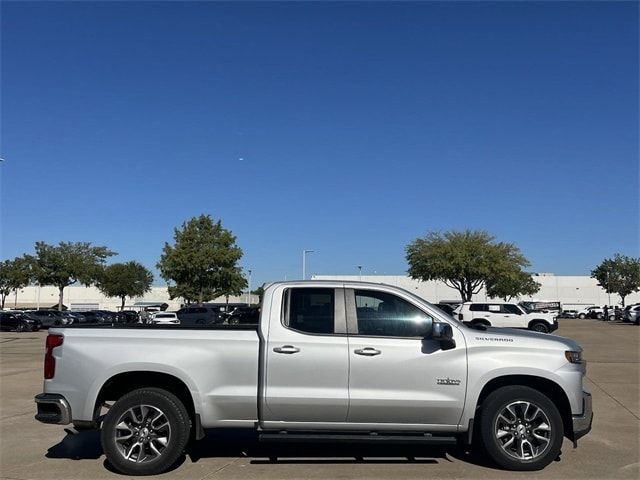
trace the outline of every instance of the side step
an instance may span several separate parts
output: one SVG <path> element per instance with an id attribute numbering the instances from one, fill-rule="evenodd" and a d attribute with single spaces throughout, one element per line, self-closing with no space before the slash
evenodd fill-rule
<path id="1" fill-rule="evenodd" d="M 418 435 L 383 435 L 366 433 L 358 434 L 309 433 L 300 433 L 279 432 L 275 433 L 259 433 L 259 442 L 280 443 L 287 443 L 291 442 L 302 443 L 378 443 L 401 444 L 417 443 L 431 445 L 453 446 L 457 444 L 457 439 L 453 436 L 434 436 L 430 434 Z"/>

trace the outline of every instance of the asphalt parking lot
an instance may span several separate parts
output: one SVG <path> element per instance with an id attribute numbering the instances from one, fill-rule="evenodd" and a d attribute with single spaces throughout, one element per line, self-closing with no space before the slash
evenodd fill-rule
<path id="1" fill-rule="evenodd" d="M 588 365 L 586 385 L 593 395 L 595 418 L 592 432 L 580 441 L 577 450 L 565 439 L 560 460 L 540 472 L 516 473 L 497 470 L 486 465 L 481 458 L 472 457 L 457 450 L 425 447 L 346 445 L 265 446 L 258 444 L 251 434 L 232 432 L 230 437 L 212 434 L 197 444 L 177 468 L 159 477 L 165 478 L 204 479 L 267 479 L 338 478 L 342 479 L 515 478 L 583 479 L 588 478 L 640 478 L 640 374 L 639 367 L 640 327 L 614 322 L 562 319 L 557 334 L 575 339 L 584 347 Z M 42 361 L 46 332 L 16 334 L 0 333 L 0 479 L 95 479 L 124 477 L 111 471 L 102 454 L 97 431 L 68 436 L 61 426 L 43 425 L 33 419 L 35 405 L 32 398 L 42 390 Z"/>

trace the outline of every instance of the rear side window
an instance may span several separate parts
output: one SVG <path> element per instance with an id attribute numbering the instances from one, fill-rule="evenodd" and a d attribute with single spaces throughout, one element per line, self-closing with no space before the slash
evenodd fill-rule
<path id="1" fill-rule="evenodd" d="M 477 304 L 471 304 L 469 308 L 470 311 L 487 311 L 487 305 L 485 304 L 479 304 L 475 303 Z"/>
<path id="2" fill-rule="evenodd" d="M 335 294 L 333 289 L 327 288 L 292 288 L 287 291 L 285 310 L 285 323 L 289 328 L 306 333 L 323 334 L 330 334 L 334 333 L 334 312 Z"/>

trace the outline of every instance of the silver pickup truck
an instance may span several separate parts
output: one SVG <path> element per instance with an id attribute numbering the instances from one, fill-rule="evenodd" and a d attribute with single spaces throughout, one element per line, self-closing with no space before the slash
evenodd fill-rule
<path id="1" fill-rule="evenodd" d="M 265 291 L 259 324 L 180 327 L 162 326 L 62 327 L 49 330 L 45 360 L 44 392 L 35 398 L 39 422 L 74 425 L 76 429 L 101 429 L 101 442 L 107 458 L 116 469 L 130 475 L 156 474 L 167 470 L 180 458 L 190 441 L 203 438 L 205 428 L 256 428 L 260 441 L 291 442 L 411 442 L 446 445 L 460 443 L 483 449 L 500 468 L 537 471 L 558 457 L 564 436 L 575 442 L 592 429 L 591 395 L 582 388 L 585 368 L 581 347 L 570 339 L 528 331 L 466 326 L 417 296 L 393 286 L 360 282 L 307 281 L 271 284 Z"/>

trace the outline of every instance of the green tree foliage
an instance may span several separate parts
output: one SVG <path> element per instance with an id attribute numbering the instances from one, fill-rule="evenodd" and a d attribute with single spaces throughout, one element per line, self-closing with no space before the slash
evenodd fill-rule
<path id="1" fill-rule="evenodd" d="M 87 285 L 93 284 L 98 280 L 103 268 L 105 259 L 116 254 L 103 246 L 94 246 L 86 242 L 61 242 L 57 245 L 50 245 L 44 242 L 35 242 L 35 256 L 32 262 L 34 278 L 39 285 L 51 285 L 59 288 L 59 300 L 58 309 L 62 310 L 63 300 L 63 292 L 65 287 L 77 282 Z"/>
<path id="2" fill-rule="evenodd" d="M 254 295 L 257 295 L 259 299 L 258 302 L 258 303 L 262 303 L 262 299 L 264 295 L 264 286 L 261 286 L 255 289 L 251 292 L 250 293 Z"/>
<path id="3" fill-rule="evenodd" d="M 514 270 L 510 272 L 505 272 L 497 278 L 493 278 L 486 282 L 487 295 L 493 298 L 501 298 L 508 302 L 512 297 L 527 296 L 533 295 L 540 290 L 540 284 L 534 280 L 530 274 L 521 270 Z"/>
<path id="4" fill-rule="evenodd" d="M 31 262 L 29 257 L 24 256 L 22 257 L 17 257 L 12 260 L 7 260 L 0 262 L 0 308 L 4 308 L 6 299 L 9 294 L 29 285 L 32 278 Z"/>
<path id="5" fill-rule="evenodd" d="M 228 230 L 223 228 L 220 221 L 214 222 L 209 215 L 202 215 L 186 221 L 180 229 L 174 229 L 174 244 L 165 243 L 160 260 L 157 265 L 162 277 L 169 283 L 169 293 L 171 298 L 182 297 L 188 302 L 195 301 L 201 303 L 218 297 L 239 294 L 247 284 L 237 263 L 242 258 L 242 249 L 236 245 L 236 237 Z"/>
<path id="6" fill-rule="evenodd" d="M 640 290 L 640 258 L 633 258 L 616 253 L 613 258 L 603 260 L 591 273 L 591 277 L 597 279 L 600 285 L 608 293 L 613 293 L 618 294 L 621 298 L 622 307 L 625 305 L 625 297 Z"/>
<path id="7" fill-rule="evenodd" d="M 485 284 L 495 283 L 503 276 L 527 267 L 529 263 L 514 244 L 496 241 L 495 237 L 484 231 L 464 230 L 466 231 L 430 232 L 425 237 L 416 239 L 406 247 L 406 258 L 409 265 L 408 273 L 412 278 L 424 281 L 439 280 L 459 291 L 463 301 L 471 301 L 472 295 L 479 292 Z"/>
<path id="8" fill-rule="evenodd" d="M 116 263 L 103 268 L 96 285 L 102 293 L 109 297 L 116 297 L 121 299 L 121 309 L 124 309 L 126 297 L 132 297 L 141 296 L 150 291 L 153 280 L 153 274 L 144 266 L 138 262 L 134 261 L 130 261 L 125 263 Z"/>

